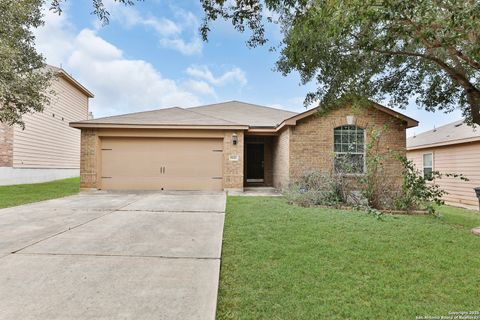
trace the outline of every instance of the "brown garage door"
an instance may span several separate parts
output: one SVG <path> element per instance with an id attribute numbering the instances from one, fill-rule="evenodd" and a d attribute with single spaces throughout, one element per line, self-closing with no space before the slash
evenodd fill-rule
<path id="1" fill-rule="evenodd" d="M 102 138 L 102 156 L 102 177 L 101 185 L 102 189 L 178 190 L 222 190 L 222 170 L 223 156 L 222 149 L 223 145 L 220 139 L 146 138 Z"/>

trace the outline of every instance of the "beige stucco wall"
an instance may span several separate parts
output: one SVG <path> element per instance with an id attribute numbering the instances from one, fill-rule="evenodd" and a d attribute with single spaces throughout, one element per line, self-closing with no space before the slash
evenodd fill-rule
<path id="1" fill-rule="evenodd" d="M 79 168 L 80 164 L 80 130 L 69 127 L 69 122 L 86 120 L 88 116 L 88 98 L 86 95 L 64 79 L 60 77 L 52 82 L 52 88 L 57 94 L 51 96 L 51 104 L 45 107 L 44 111 L 40 113 L 25 114 L 22 119 L 25 123 L 25 130 L 18 126 L 14 126 L 13 139 L 13 159 L 12 163 L 14 168 Z"/>
<path id="2" fill-rule="evenodd" d="M 283 189 L 288 186 L 289 178 L 289 165 L 290 151 L 289 147 L 290 137 L 290 129 L 291 128 L 287 127 L 281 131 L 278 136 L 274 137 L 272 145 L 273 180 L 273 186 L 278 189 Z"/>
<path id="3" fill-rule="evenodd" d="M 221 130 L 177 130 L 155 129 L 81 129 L 81 165 L 80 170 L 81 188 L 101 188 L 101 141 L 102 137 L 150 137 L 165 138 L 169 137 L 184 138 L 216 138 L 223 139 L 223 189 L 243 189 L 243 154 L 244 138 L 243 131 Z M 237 145 L 232 145 L 232 135 L 237 133 L 238 141 Z"/>
<path id="4" fill-rule="evenodd" d="M 402 167 L 399 161 L 395 159 L 394 154 L 405 155 L 406 145 L 406 124 L 402 121 L 375 108 L 360 108 L 344 107 L 330 111 L 326 114 L 320 115 L 316 114 L 298 121 L 296 126 L 291 127 L 289 142 L 290 153 L 289 158 L 289 172 L 290 182 L 294 181 L 307 171 L 325 171 L 329 172 L 333 169 L 334 151 L 334 128 L 343 125 L 347 125 L 347 116 L 354 115 L 354 124 L 366 130 L 366 145 L 371 141 L 371 133 L 375 130 L 381 130 L 381 135 L 375 153 L 382 155 L 386 175 L 391 179 L 392 183 L 397 184 L 401 183 L 401 171 Z"/>
<path id="5" fill-rule="evenodd" d="M 447 203 L 464 207 L 478 209 L 478 200 L 473 189 L 475 187 L 480 187 L 480 141 L 475 142 L 446 146 L 407 151 L 407 158 L 413 162 L 419 171 L 423 172 L 423 154 L 432 153 L 433 163 L 433 170 L 443 173 L 456 173 L 465 175 L 470 181 L 464 181 L 457 178 L 451 178 L 445 177 L 435 181 L 441 188 L 448 192 L 443 198 Z"/>

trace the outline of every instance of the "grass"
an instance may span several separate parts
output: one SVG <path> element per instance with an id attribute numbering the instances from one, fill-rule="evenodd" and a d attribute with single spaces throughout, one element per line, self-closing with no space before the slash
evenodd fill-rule
<path id="1" fill-rule="evenodd" d="M 0 208 L 10 207 L 56 198 L 62 197 L 75 194 L 79 192 L 79 178 L 70 178 L 68 179 L 63 179 L 44 183 L 15 185 L 9 186 L 0 186 Z"/>
<path id="2" fill-rule="evenodd" d="M 388 216 L 380 221 L 365 213 L 333 209 L 303 208 L 288 205 L 283 198 L 253 197 L 229 197 L 225 224 L 217 319 L 413 319 L 417 316 L 439 316 L 458 311 L 480 311 L 480 237 L 473 236 L 470 232 L 471 227 L 480 226 L 480 213 L 451 207 L 440 207 L 441 219 L 428 216 Z"/>

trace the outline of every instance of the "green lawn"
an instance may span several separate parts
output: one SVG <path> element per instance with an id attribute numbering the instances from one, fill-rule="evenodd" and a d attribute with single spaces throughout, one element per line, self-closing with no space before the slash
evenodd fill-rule
<path id="1" fill-rule="evenodd" d="M 288 205 L 283 198 L 253 197 L 229 197 L 225 224 L 217 319 L 413 319 L 417 316 L 439 316 L 458 311 L 480 311 L 480 238 L 469 233 L 472 226 L 480 226 L 480 214 L 472 211 L 448 207 L 439 208 L 444 218 L 436 218 L 429 216 L 387 216 L 382 222 L 364 213 L 341 210 L 297 207 Z"/>
<path id="2" fill-rule="evenodd" d="M 0 208 L 5 208 L 39 201 L 62 197 L 75 194 L 79 192 L 79 178 L 70 178 L 66 179 L 58 180 L 44 183 L 15 185 L 9 186 L 0 186 Z"/>

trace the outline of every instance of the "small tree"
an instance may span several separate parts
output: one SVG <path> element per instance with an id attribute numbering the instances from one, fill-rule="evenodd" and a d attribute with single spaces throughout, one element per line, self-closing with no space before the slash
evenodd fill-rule
<path id="1" fill-rule="evenodd" d="M 403 178 L 402 191 L 401 196 L 395 201 L 398 209 L 409 211 L 426 208 L 431 214 L 435 214 L 435 209 L 434 205 L 441 205 L 445 203 L 442 198 L 447 192 L 440 188 L 439 184 L 427 182 L 430 180 L 440 179 L 444 176 L 448 177 L 459 178 L 464 181 L 469 181 L 466 177 L 461 174 L 441 173 L 434 170 L 427 180 L 420 171 L 416 169 L 412 161 L 409 160 L 405 157 L 398 157 L 404 168 L 402 174 Z"/>
<path id="2" fill-rule="evenodd" d="M 367 200 L 369 207 L 379 209 L 392 209 L 394 205 L 394 200 L 398 195 L 398 186 L 397 179 L 392 178 L 390 174 L 385 170 L 384 165 L 385 160 L 392 160 L 396 158 L 395 153 L 388 151 L 382 154 L 380 148 L 380 144 L 382 136 L 385 132 L 389 130 L 389 126 L 386 124 L 382 129 L 374 128 L 370 129 L 369 134 L 369 140 L 366 146 L 365 174 L 359 177 L 358 181 L 363 197 Z"/>

